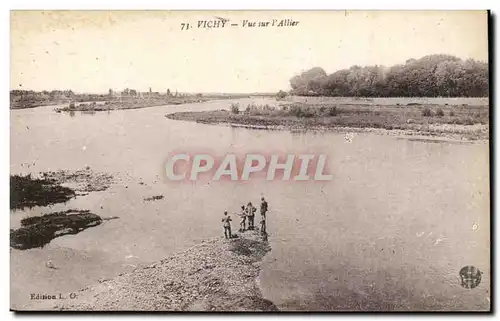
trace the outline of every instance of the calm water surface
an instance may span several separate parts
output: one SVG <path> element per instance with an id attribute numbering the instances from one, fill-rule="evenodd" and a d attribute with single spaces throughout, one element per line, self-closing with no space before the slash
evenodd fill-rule
<path id="1" fill-rule="evenodd" d="M 269 202 L 268 227 L 272 250 L 265 258 L 260 279 L 263 294 L 281 309 L 298 310 L 417 309 L 474 310 L 489 308 L 490 270 L 488 145 L 483 143 L 467 144 L 423 142 L 373 134 L 355 134 L 350 143 L 339 133 L 266 131 L 206 125 L 166 119 L 164 115 L 170 111 L 228 109 L 230 101 L 214 101 L 209 103 L 86 114 L 57 114 L 49 107 L 11 111 L 11 174 L 64 169 L 75 170 L 87 167 L 115 175 L 116 184 L 106 191 L 93 193 L 53 207 L 11 212 L 11 228 L 18 227 L 21 218 L 69 208 L 88 209 L 99 215 L 121 217 L 75 235 L 57 238 L 44 248 L 24 251 L 11 250 L 11 306 L 15 308 L 29 304 L 29 293 L 54 293 L 75 291 L 90 284 L 185 249 L 203 239 L 221 235 L 220 216 L 225 209 L 235 212 L 250 200 L 257 204 L 261 195 L 265 195 Z M 219 182 L 175 183 L 165 181 L 163 166 L 170 152 L 183 150 L 190 151 L 204 150 L 214 155 L 260 151 L 287 153 L 322 153 L 328 155 L 329 168 L 335 177 L 331 182 L 267 182 L 257 179 L 243 183 Z M 484 273 L 481 284 L 472 290 L 460 287 L 458 270 L 467 265 L 474 265 Z M 164 200 L 145 203 L 143 198 L 164 194 Z M 44 263 L 51 259 L 60 269 L 47 269 Z"/>

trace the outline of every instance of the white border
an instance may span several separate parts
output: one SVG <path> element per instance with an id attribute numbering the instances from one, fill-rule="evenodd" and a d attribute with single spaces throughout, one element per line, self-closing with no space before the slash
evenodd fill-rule
<path id="1" fill-rule="evenodd" d="M 393 10 L 397 9 L 408 10 L 473 10 L 492 9 L 493 13 L 500 13 L 500 0 L 457 0 L 446 2 L 440 2 L 433 0 L 422 0 L 411 2 L 397 0 L 387 1 L 351 0 L 337 1 L 333 3 L 317 0 L 296 1 L 292 0 L 282 1 L 261 0 L 235 1 L 204 1 L 200 0 L 156 1 L 149 0 L 133 1 L 123 0 L 114 2 L 105 0 L 65 1 L 60 0 L 40 1 L 33 0 L 29 1 L 24 0 L 16 1 L 1 1 L 1 15 L 2 21 L 0 33 L 4 47 L 2 53 L 3 70 L 8 71 L 10 67 L 9 54 L 10 50 L 9 39 L 9 10 L 16 9 L 81 9 L 112 9 L 116 10 L 135 9 L 178 9 L 194 10 L 203 9 L 207 10 L 226 9 L 241 10 L 245 9 L 254 10 L 284 10 L 299 9 L 304 10 L 347 9 L 351 10 L 360 9 Z M 2 284 L 0 296 L 2 319 L 14 319 L 14 314 L 10 312 L 9 295 L 10 288 L 9 275 L 9 251 L 7 231 L 9 224 L 9 199 L 8 195 L 9 187 L 9 113 L 9 72 L 4 72 L 2 96 L 2 100 L 5 104 L 0 110 L 0 122 L 2 131 L 1 142 L 2 153 L 0 158 L 2 171 L 0 199 L 4 212 L 1 216 L 2 226 L 4 232 L 1 244 L 5 254 L 0 275 Z M 146 315 L 129 315 L 126 319 L 143 320 Z M 97 318 L 89 313 L 88 315 L 79 315 L 79 318 L 86 319 Z M 167 315 L 157 314 L 172 319 L 182 318 L 182 316 Z M 329 315 L 338 318 L 352 318 L 355 316 L 341 315 Z M 58 317 L 64 320 L 70 320 L 74 315 L 65 315 Z M 498 131 L 496 129 L 493 137 L 495 142 L 499 142 Z M 496 292 L 494 306 L 498 308 L 498 293 Z M 497 81 L 493 93 L 499 92 L 499 86 Z M 498 125 L 499 112 L 497 112 L 494 121 Z M 296 316 L 296 318 L 305 320 L 307 315 Z M 498 217 L 493 232 L 498 231 Z M 402 315 L 394 315 L 390 317 L 401 318 L 407 317 Z M 495 61 L 498 61 L 498 50 L 495 50 Z M 126 316 L 116 314 L 113 318 L 121 318 Z M 363 315 L 358 315 L 354 317 L 362 319 Z M 427 316 L 433 319 L 439 315 Z M 498 195 L 498 189 L 492 197 Z M 490 249 L 494 250 L 496 246 L 492 245 Z M 453 317 L 452 315 L 442 316 L 440 317 Z M 270 318 L 270 316 L 262 316 L 261 318 Z M 97 317 L 104 318 L 105 314 Z M 494 163 L 498 167 L 498 160 Z M 238 317 L 231 314 L 231 318 Z M 289 317 L 289 314 L 281 317 Z M 497 274 L 495 279 L 499 279 Z"/>
<path id="2" fill-rule="evenodd" d="M 476 1 L 458 0 L 451 2 L 424 0 L 409 2 L 394 0 L 385 0 L 374 2 L 367 0 L 336 1 L 333 3 L 329 3 L 319 0 L 296 1 L 296 0 L 281 1 L 263 0 L 241 1 L 214 1 L 190 0 L 164 1 L 152 0 L 130 1 L 89 0 L 85 1 L 71 1 L 53 0 L 40 2 L 35 0 L 20 0 L 18 1 L 7 1 L 8 8 L 13 9 L 117 9 L 162 9 L 179 10 L 183 9 L 190 10 L 214 10 L 218 9 L 235 10 L 321 10 L 332 9 L 343 10 L 347 9 L 378 10 L 457 10 L 482 10 L 495 7 L 495 1 L 485 0 Z"/>

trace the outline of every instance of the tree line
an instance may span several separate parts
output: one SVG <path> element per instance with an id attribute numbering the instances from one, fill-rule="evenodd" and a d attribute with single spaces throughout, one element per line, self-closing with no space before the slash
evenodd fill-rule
<path id="1" fill-rule="evenodd" d="M 52 98 L 54 97 L 63 96 L 68 97 L 72 97 L 76 94 L 71 90 L 54 90 L 50 91 L 44 90 L 44 91 L 22 90 L 11 90 L 10 93 L 11 97 L 37 97 L 44 96 Z"/>
<path id="2" fill-rule="evenodd" d="M 489 75 L 487 63 L 471 59 L 464 60 L 450 55 L 437 54 L 425 56 L 419 59 L 408 59 L 405 64 L 400 64 L 389 67 L 381 66 L 371 66 L 361 67 L 356 65 L 346 69 L 339 70 L 329 75 L 321 67 L 316 67 L 302 73 L 290 79 L 291 94 L 303 96 L 388 97 L 487 97 L 489 93 Z"/>
<path id="3" fill-rule="evenodd" d="M 73 101 L 81 102 L 88 101 L 104 101 L 107 99 L 105 94 L 79 94 L 75 93 L 71 90 L 34 91 L 32 90 L 10 90 L 10 108 L 14 109 L 19 108 L 24 108 L 55 104 L 63 103 Z"/>

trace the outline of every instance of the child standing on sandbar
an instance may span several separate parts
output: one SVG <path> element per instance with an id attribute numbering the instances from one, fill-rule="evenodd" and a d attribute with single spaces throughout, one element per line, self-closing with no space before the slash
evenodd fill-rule
<path id="1" fill-rule="evenodd" d="M 224 230 L 225 239 L 232 238 L 231 229 L 231 223 L 230 223 L 232 220 L 228 214 L 227 211 L 224 211 L 224 216 L 222 219 Z"/>

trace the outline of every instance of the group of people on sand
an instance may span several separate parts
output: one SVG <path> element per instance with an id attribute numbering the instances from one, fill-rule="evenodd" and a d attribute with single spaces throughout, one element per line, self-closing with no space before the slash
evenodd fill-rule
<path id="1" fill-rule="evenodd" d="M 240 217 L 240 227 L 239 231 L 243 232 L 246 230 L 254 230 L 255 228 L 254 224 L 255 220 L 255 216 L 257 209 L 250 201 L 246 206 L 242 205 L 239 213 L 235 213 Z M 268 204 L 264 197 L 261 198 L 260 212 L 261 216 L 260 227 L 261 234 L 266 235 L 266 214 L 268 211 Z M 224 231 L 224 235 L 226 239 L 232 238 L 231 227 L 231 221 L 233 221 L 226 210 L 222 219 Z"/>

